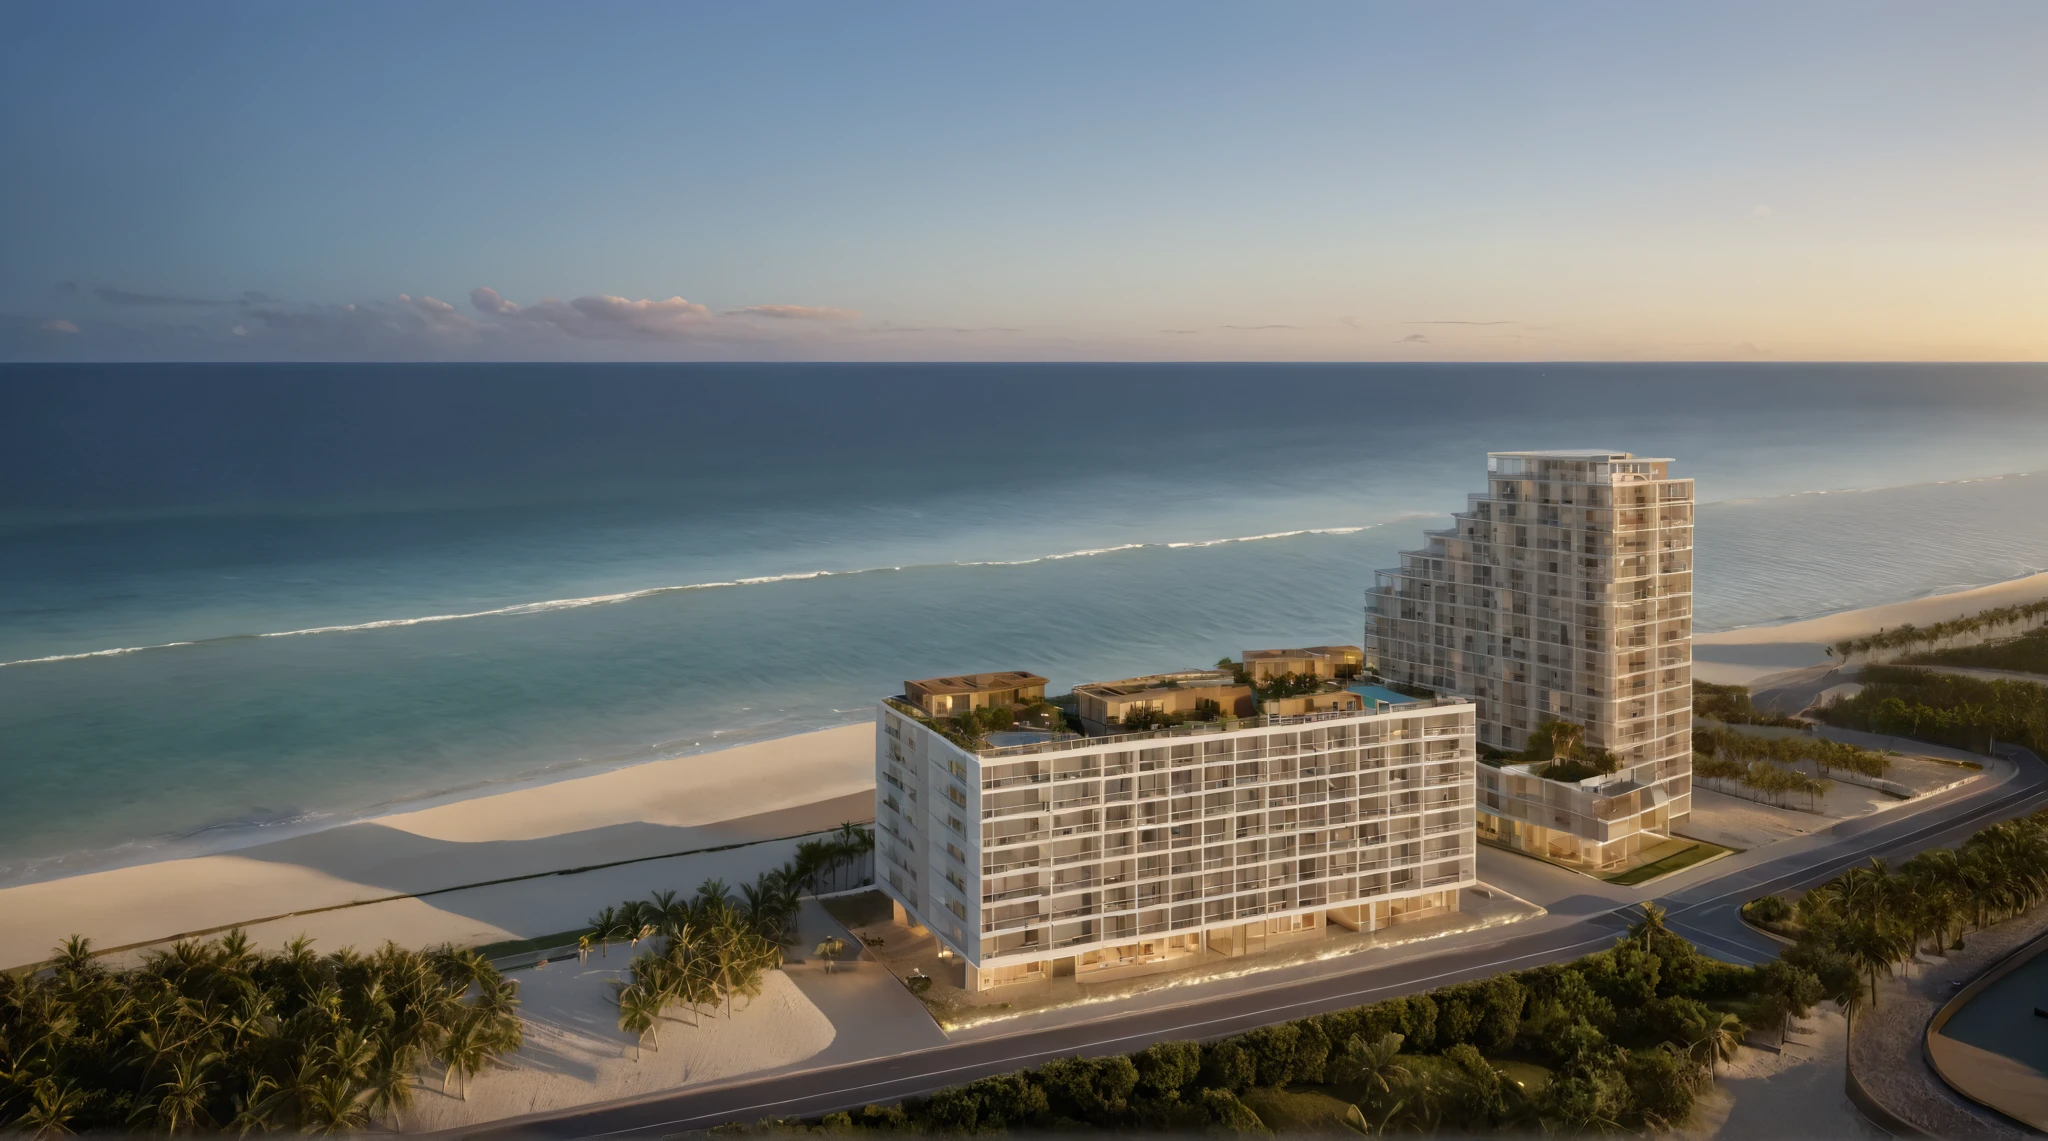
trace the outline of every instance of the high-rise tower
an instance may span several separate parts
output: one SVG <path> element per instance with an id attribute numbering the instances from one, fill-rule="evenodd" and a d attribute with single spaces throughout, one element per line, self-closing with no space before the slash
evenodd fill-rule
<path id="1" fill-rule="evenodd" d="M 1428 547 L 1401 553 L 1401 567 L 1378 572 L 1366 609 L 1366 668 L 1394 682 L 1470 696 L 1477 702 L 1479 744 L 1491 761 L 1477 770 L 1480 838 L 1598 870 L 1621 867 L 1668 835 L 1690 812 L 1692 480 L 1669 478 L 1670 461 L 1604 451 L 1490 452 L 1487 490 L 1471 496 L 1451 529 L 1427 533 Z M 1559 734 L 1568 747 L 1547 761 L 1524 758 L 1532 732 L 1556 722 L 1581 728 Z"/>

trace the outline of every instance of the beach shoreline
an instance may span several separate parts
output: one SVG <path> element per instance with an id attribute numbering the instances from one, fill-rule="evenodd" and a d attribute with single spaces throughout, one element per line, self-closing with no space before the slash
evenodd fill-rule
<path id="1" fill-rule="evenodd" d="M 155 861 L 0 888 L 0 968 L 38 961 L 70 934 L 84 934 L 102 948 L 135 946 L 242 923 L 261 923 L 264 945 L 292 938 L 294 926 L 318 927 L 332 938 L 365 946 L 389 938 L 427 942 L 535 937 L 580 921 L 582 904 L 553 890 L 585 871 L 614 892 L 654 875 L 665 887 L 700 864 L 717 876 L 751 878 L 786 859 L 796 837 L 872 818 L 873 729 L 871 721 L 697 753 L 380 816 L 219 853 Z M 522 896 L 535 902 L 528 917 L 509 901 Z M 616 901 L 589 890 L 589 908 Z M 316 911 L 320 922 L 291 923 Z"/>
<path id="2" fill-rule="evenodd" d="M 1710 683 L 1747 685 L 1765 676 L 1800 668 L 1831 664 L 1828 649 L 1836 643 L 1908 624 L 1923 626 L 2005 606 L 2024 604 L 2048 598 L 2048 573 L 2037 573 L 1983 586 L 1778 623 L 1694 635 L 1694 679 Z"/>
<path id="3" fill-rule="evenodd" d="M 171 861 L 220 855 L 388 817 L 409 814 L 503 794 L 554 785 L 652 765 L 716 755 L 733 749 L 776 742 L 856 726 L 872 726 L 872 716 L 860 720 L 793 732 L 766 730 L 712 731 L 712 742 L 694 742 L 686 750 L 649 758 L 610 757 L 562 762 L 500 778 L 489 778 L 370 803 L 360 808 L 325 811 L 313 809 L 274 819 L 221 821 L 187 833 L 127 841 L 117 845 L 0 863 L 0 892 L 13 887 Z"/>

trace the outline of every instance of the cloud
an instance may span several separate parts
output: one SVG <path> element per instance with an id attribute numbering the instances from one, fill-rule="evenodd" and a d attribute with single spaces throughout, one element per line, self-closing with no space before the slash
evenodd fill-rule
<path id="1" fill-rule="evenodd" d="M 468 331 L 476 328 L 476 323 L 461 313 L 452 305 L 427 295 L 416 298 L 400 293 L 399 301 L 425 320 L 430 328 L 440 331 Z"/>
<path id="2" fill-rule="evenodd" d="M 1226 325 L 1222 328 L 1250 331 L 1291 329 L 1298 329 L 1299 326 L 1284 324 L 1264 324 L 1247 326 L 1241 325 Z"/>
<path id="3" fill-rule="evenodd" d="M 1395 343 L 1400 344 L 1414 343 L 1417 344 L 1425 344 L 1430 343 L 1428 336 L 1418 333 L 1406 335 Z"/>
<path id="4" fill-rule="evenodd" d="M 1362 327 L 1355 318 L 1347 316 L 1339 318 L 1340 324 L 1347 328 L 1356 330 Z"/>
<path id="5" fill-rule="evenodd" d="M 244 305 L 263 304 L 279 304 L 281 300 L 257 290 L 244 290 L 239 302 Z"/>
<path id="6" fill-rule="evenodd" d="M 75 281 L 59 281 L 55 288 L 57 293 L 61 295 L 72 296 L 80 294 L 80 288 Z"/>
<path id="7" fill-rule="evenodd" d="M 675 337 L 700 332 L 713 318 L 708 307 L 676 296 L 663 300 L 648 299 L 634 300 L 612 295 L 581 296 L 566 303 L 554 298 L 544 298 L 525 308 L 503 297 L 495 289 L 479 286 L 470 292 L 471 303 L 478 311 L 493 316 L 511 318 L 519 322 L 548 325 L 574 336 L 588 338 L 627 336 Z"/>
<path id="8" fill-rule="evenodd" d="M 1763 204 L 1756 204 L 1752 210 L 1752 215 L 1760 217 L 1772 215 L 1773 211 L 1769 205 Z"/>
<path id="9" fill-rule="evenodd" d="M 39 323 L 38 328 L 42 331 L 61 334 L 75 334 L 79 332 L 78 327 L 71 321 L 62 318 L 45 320 Z"/>
<path id="10" fill-rule="evenodd" d="M 1163 329 L 1159 331 L 1164 334 L 1175 334 L 1188 335 L 1197 334 L 1199 330 L 1189 329 Z"/>
<path id="11" fill-rule="evenodd" d="M 1472 326 L 1498 326 L 1515 324 L 1517 322 L 1510 320 L 1428 320 L 1408 322 L 1412 324 L 1433 325 Z"/>
<path id="12" fill-rule="evenodd" d="M 674 296 L 665 300 L 644 299 L 633 301 L 618 296 L 600 295 L 575 298 L 569 305 L 594 323 L 638 333 L 668 334 L 681 331 L 690 324 L 709 316 L 708 307 Z"/>
<path id="13" fill-rule="evenodd" d="M 726 316 L 755 316 L 780 319 L 809 320 L 848 320 L 860 317 L 859 311 L 838 308 L 769 304 L 745 307 L 727 312 Z"/>
<path id="14" fill-rule="evenodd" d="M 238 337 L 249 337 L 248 329 L 244 325 L 238 324 L 231 329 L 231 335 Z"/>
<path id="15" fill-rule="evenodd" d="M 113 287 L 94 287 L 93 292 L 103 303 L 126 306 L 149 306 L 200 307 L 219 304 L 212 300 L 133 292 Z"/>
<path id="16" fill-rule="evenodd" d="M 473 306 L 479 311 L 489 315 L 500 316 L 517 316 L 521 310 L 517 304 L 505 299 L 492 288 L 481 286 L 471 290 L 470 297 Z"/>

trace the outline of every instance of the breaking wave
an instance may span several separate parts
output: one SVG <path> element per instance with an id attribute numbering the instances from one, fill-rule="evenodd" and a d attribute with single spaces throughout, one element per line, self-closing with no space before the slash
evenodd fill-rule
<path id="1" fill-rule="evenodd" d="M 279 638 L 356 632 L 485 618 L 528 615 L 614 604 L 674 593 L 758 586 L 818 579 L 951 567 L 1012 567 L 1148 549 L 1189 549 L 1317 535 L 1351 535 L 1398 521 L 1388 523 L 1324 528 L 1309 528 L 1240 537 L 1156 543 L 1132 543 L 1070 551 L 1016 560 L 988 560 L 843 570 L 821 570 L 656 587 L 585 597 L 537 601 L 474 611 L 377 620 L 254 634 L 237 634 L 141 646 L 113 648 L 0 662 L 2 668 L 82 660 L 261 638 Z"/>

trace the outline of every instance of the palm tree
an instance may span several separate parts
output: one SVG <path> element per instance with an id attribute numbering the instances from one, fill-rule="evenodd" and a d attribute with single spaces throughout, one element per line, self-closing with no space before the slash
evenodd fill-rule
<path id="1" fill-rule="evenodd" d="M 138 1109 L 137 1116 L 152 1113 L 165 1132 L 175 1134 L 182 1128 L 213 1123 L 206 1109 L 209 1091 L 216 1085 L 209 1077 L 211 1069 L 222 1059 L 219 1053 L 188 1054 L 173 1061 L 170 1078 L 156 1088 L 157 1097 L 153 1106 L 146 1105 Z"/>
<path id="2" fill-rule="evenodd" d="M 449 1080 L 461 1079 L 461 1096 L 465 1101 L 467 1079 L 490 1064 L 499 1052 L 495 1047 L 490 1021 L 481 1012 L 471 1009 L 448 1029 L 440 1046 L 439 1059 L 444 1067 L 444 1093 Z"/>
<path id="3" fill-rule="evenodd" d="M 617 907 L 607 906 L 602 909 L 587 922 L 599 939 L 601 951 L 601 956 L 608 957 L 608 942 L 622 925 Z"/>
<path id="4" fill-rule="evenodd" d="M 729 889 L 724 880 L 708 877 L 698 886 L 694 902 L 696 909 L 700 915 L 708 908 L 727 906 Z"/>
<path id="5" fill-rule="evenodd" d="M 1629 936 L 1637 941 L 1643 951 L 1653 953 L 1661 937 L 1666 934 L 1666 910 L 1653 902 L 1645 901 L 1640 906 L 1641 917 L 1629 928 Z"/>
<path id="6" fill-rule="evenodd" d="M 1695 1026 L 1698 1033 L 1693 1042 L 1695 1057 L 1704 1054 L 1708 1062 L 1710 1078 L 1717 1078 L 1718 1061 L 1732 1060 L 1739 1051 L 1746 1028 L 1737 1016 L 1726 1012 L 1712 1012 L 1705 1023 Z"/>
<path id="7" fill-rule="evenodd" d="M 619 923 L 629 941 L 629 945 L 636 946 L 641 936 L 641 932 L 651 927 L 648 905 L 643 901 L 631 900 L 625 902 L 618 910 Z"/>
<path id="8" fill-rule="evenodd" d="M 637 984 L 620 987 L 616 997 L 620 1013 L 618 1024 L 621 1030 L 636 1035 L 636 1061 L 647 1036 L 652 1035 L 658 1049 L 658 1023 L 662 1008 L 661 998 Z"/>
<path id="9" fill-rule="evenodd" d="M 92 943 L 89 938 L 79 935 L 71 935 L 61 946 L 52 964 L 58 973 L 74 976 L 82 976 L 92 973 L 96 965 L 91 949 Z"/>
<path id="10" fill-rule="evenodd" d="M 1410 1070 L 1397 1061 L 1405 1036 L 1389 1031 L 1370 1041 L 1355 1033 L 1347 1042 L 1338 1062 L 1338 1073 L 1344 1082 L 1362 1087 L 1370 1094 L 1376 1091 L 1380 1096 L 1391 1096 L 1396 1086 L 1409 1080 L 1412 1075 Z"/>
<path id="11" fill-rule="evenodd" d="M 1855 968 L 1869 979 L 1868 996 L 1873 1009 L 1877 1006 L 1877 979 L 1880 972 L 1890 977 L 1893 963 L 1899 958 L 1902 941 L 1897 931 L 1878 920 L 1860 918 L 1848 924 L 1842 932 L 1842 949 Z"/>

